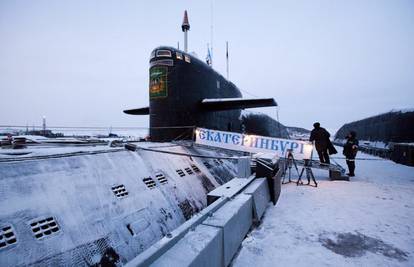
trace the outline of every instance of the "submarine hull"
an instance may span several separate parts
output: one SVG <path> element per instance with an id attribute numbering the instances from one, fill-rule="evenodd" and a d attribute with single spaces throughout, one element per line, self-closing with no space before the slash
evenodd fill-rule
<path id="1" fill-rule="evenodd" d="M 23 266 L 27 265 L 44 266 L 75 266 L 108 265 L 127 262 L 187 220 L 207 205 L 207 193 L 236 176 L 237 167 L 232 160 L 201 159 L 148 151 L 134 152 L 122 149 L 87 155 L 49 156 L 39 159 L 16 160 L 0 161 L 0 196 L 2 200 L 0 207 L 0 233 L 2 237 L 0 251 L 0 266 Z M 165 142 L 161 149 L 168 152 L 197 153 L 208 156 L 229 156 L 228 152 L 198 148 L 189 148 Z M 146 147 L 154 147 L 157 143 L 146 143 Z"/>

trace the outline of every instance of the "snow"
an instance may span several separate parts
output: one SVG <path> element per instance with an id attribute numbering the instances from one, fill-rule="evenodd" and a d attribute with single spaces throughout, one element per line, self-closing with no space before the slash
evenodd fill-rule
<path id="1" fill-rule="evenodd" d="M 256 111 L 250 110 L 243 110 L 245 109 L 241 110 L 241 117 L 245 117 L 251 115 L 263 115 L 264 113 Z"/>
<path id="2" fill-rule="evenodd" d="M 107 144 L 98 143 L 98 144 L 93 143 L 87 144 L 87 141 L 84 141 L 85 145 L 80 146 L 74 145 L 62 145 L 48 144 L 48 142 L 58 141 L 62 143 L 76 141 L 83 142 L 77 139 L 71 138 L 60 138 L 56 139 L 41 137 L 38 139 L 30 139 L 37 142 L 42 142 L 42 145 L 31 146 L 27 146 L 27 148 L 21 149 L 6 149 L 4 148 L 0 149 L 0 159 L 7 159 L 22 158 L 38 156 L 61 155 L 65 154 L 82 153 L 88 152 L 107 151 L 114 151 L 122 149 L 124 147 L 111 147 Z M 137 144 L 142 147 L 153 148 L 167 148 L 173 146 L 177 146 L 179 145 L 168 143 L 140 142 L 135 144 Z M 116 138 L 102 138 L 101 141 L 121 140 L 122 139 Z"/>
<path id="3" fill-rule="evenodd" d="M 389 112 L 399 112 L 403 113 L 414 112 L 414 108 L 400 108 L 398 109 L 393 109 Z"/>
<path id="4" fill-rule="evenodd" d="M 385 149 L 389 149 L 389 144 L 381 141 L 360 140 L 359 140 L 359 146 L 361 147 L 370 148 Z M 338 138 L 334 141 L 343 144 L 347 143 L 346 142 L 346 139 L 342 139 Z"/>
<path id="5" fill-rule="evenodd" d="M 93 152 L 105 150 L 119 150 L 121 147 L 116 147 L 112 148 L 106 145 L 76 146 L 44 146 L 37 146 L 39 147 L 33 146 L 28 148 L 22 149 L 0 149 L 0 159 L 9 159 L 30 157 L 37 156 L 44 156 L 66 154 L 72 153 L 89 152 Z"/>
<path id="6" fill-rule="evenodd" d="M 275 266 L 276 262 L 278 266 L 414 266 L 414 197 L 414 168 L 360 153 L 359 158 L 368 158 L 372 160 L 357 161 L 356 176 L 350 182 L 340 181 L 329 181 L 328 174 L 322 171 L 313 171 L 319 183 L 317 188 L 292 184 L 283 185 L 280 199 L 276 206 L 270 205 L 260 226 L 252 231 L 244 241 L 241 250 L 233 262 L 233 266 Z M 345 166 L 343 161 L 337 161 Z"/>
<path id="7" fill-rule="evenodd" d="M 375 141 L 363 140 L 359 140 L 359 145 L 363 147 L 373 148 L 388 149 L 388 144 L 381 141 Z M 344 143 L 347 141 L 345 140 L 342 142 Z"/>
<path id="8" fill-rule="evenodd" d="M 209 169 L 202 163 L 208 159 L 185 157 L 163 153 L 140 150 L 136 152 L 103 146 L 64 146 L 60 147 L 34 146 L 29 149 L 0 149 L 0 152 L 32 151 L 30 155 L 2 155 L 7 159 L 80 152 L 92 152 L 98 150 L 119 151 L 115 153 L 105 153 L 76 156 L 8 162 L 1 162 L 4 158 L 0 158 L 0 224 L 10 224 L 14 227 L 17 237 L 17 246 L 0 250 L 0 266 L 20 266 L 33 265 L 52 266 L 63 265 L 74 266 L 97 265 L 107 247 L 113 247 L 120 256 L 122 264 L 127 262 L 186 221 L 186 216 L 190 216 L 207 206 L 206 193 L 220 184 L 215 177 L 223 177 L 223 183 L 228 181 L 229 177 L 234 177 L 237 169 L 234 161 L 227 160 Z M 32 219 L 54 216 L 62 230 L 55 234 L 40 241 L 34 238 L 29 226 Z M 187 147 L 169 143 L 141 142 L 138 146 L 180 153 L 199 153 L 205 155 L 226 156 L 227 152 L 211 150 L 204 148 Z M 123 185 L 129 195 L 118 199 L 111 187 Z M 199 168 L 200 173 L 188 171 L 182 178 L 175 170 L 193 169 L 192 164 Z M 150 190 L 142 179 L 152 177 L 156 186 Z M 168 182 L 163 183 L 155 176 L 160 173 L 164 174 Z"/>
<path id="9" fill-rule="evenodd" d="M 149 129 L 144 127 L 143 128 L 137 127 L 112 127 L 105 128 L 93 127 L 89 128 L 75 127 L 47 127 L 47 130 L 50 130 L 54 133 L 63 133 L 65 137 L 75 137 L 90 136 L 97 137 L 106 136 L 111 133 L 119 136 L 120 137 L 136 138 L 148 136 Z M 24 135 L 27 129 L 18 126 L 12 127 L 0 127 L 0 137 L 7 137 L 6 133 L 11 133 L 14 135 Z M 42 128 L 37 127 L 32 130 L 41 130 Z M 34 137 L 33 135 L 30 136 Z"/>
<path id="10" fill-rule="evenodd" d="M 310 132 L 304 132 L 298 131 L 290 127 L 287 127 L 287 130 L 291 139 L 298 140 L 309 140 L 310 136 Z"/>

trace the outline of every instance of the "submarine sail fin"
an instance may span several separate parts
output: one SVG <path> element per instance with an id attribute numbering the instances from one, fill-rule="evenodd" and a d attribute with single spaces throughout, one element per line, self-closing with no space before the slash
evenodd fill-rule
<path id="1" fill-rule="evenodd" d="M 149 107 L 144 107 L 142 108 L 134 109 L 124 110 L 123 112 L 130 115 L 149 115 Z"/>
<path id="2" fill-rule="evenodd" d="M 218 98 L 214 99 L 204 99 L 200 102 L 203 109 L 211 111 L 218 111 L 225 110 L 238 109 L 255 108 L 260 107 L 277 106 L 276 101 L 272 98 L 257 98 L 253 99 L 233 98 Z"/>

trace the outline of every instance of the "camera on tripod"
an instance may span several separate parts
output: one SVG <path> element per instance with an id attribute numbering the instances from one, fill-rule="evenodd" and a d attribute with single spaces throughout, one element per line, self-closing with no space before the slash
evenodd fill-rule
<path id="1" fill-rule="evenodd" d="M 282 184 L 285 184 L 293 182 L 292 179 L 292 167 L 294 167 L 298 175 L 298 178 L 296 182 L 295 182 L 297 186 L 302 185 L 307 185 L 317 187 L 317 183 L 311 168 L 311 161 L 308 159 L 306 159 L 299 161 L 294 158 L 293 151 L 292 149 L 287 149 L 286 151 L 284 161 L 285 159 L 285 164 L 284 171 L 282 175 L 283 179 L 282 180 Z M 308 182 L 307 184 L 304 184 L 302 180 L 302 176 L 305 172 Z M 299 172 L 298 163 L 303 166 L 303 167 L 300 173 Z M 285 182 L 286 176 L 287 173 L 288 175 L 288 180 L 289 181 Z M 311 178 L 314 184 L 313 186 L 310 182 Z"/>

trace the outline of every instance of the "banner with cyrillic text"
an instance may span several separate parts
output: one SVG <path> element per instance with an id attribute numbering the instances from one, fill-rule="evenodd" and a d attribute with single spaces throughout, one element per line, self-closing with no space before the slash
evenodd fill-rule
<path id="1" fill-rule="evenodd" d="M 280 157 L 286 157 L 288 150 L 291 150 L 295 159 L 311 159 L 313 146 L 311 142 L 287 139 L 270 137 L 254 135 L 250 135 L 232 132 L 221 131 L 202 128 L 196 128 L 195 133 L 196 137 L 194 141 L 198 144 L 228 149 L 253 153 L 273 153 Z"/>

